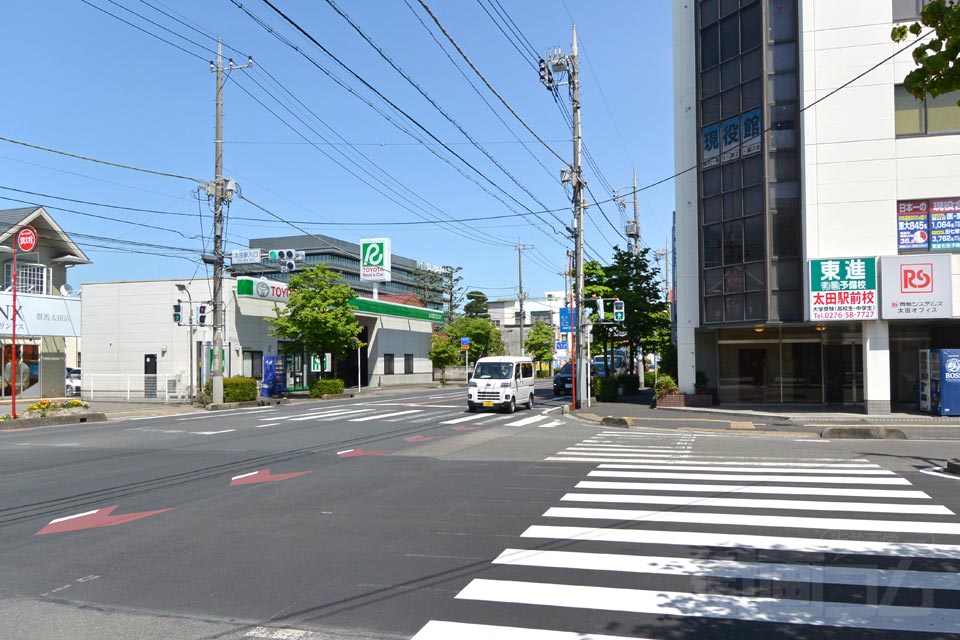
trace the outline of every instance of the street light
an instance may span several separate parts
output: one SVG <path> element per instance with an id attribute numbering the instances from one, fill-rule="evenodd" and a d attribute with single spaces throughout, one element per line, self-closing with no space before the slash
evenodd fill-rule
<path id="1" fill-rule="evenodd" d="M 194 328 L 193 321 L 193 311 L 192 296 L 187 286 L 181 283 L 176 283 L 176 288 L 182 293 L 186 293 L 190 307 L 190 312 L 188 318 L 189 327 L 188 336 L 189 343 L 188 354 L 188 364 L 190 371 L 190 384 L 188 397 L 192 403 L 194 395 L 194 379 L 193 356 L 193 345 L 194 347 L 193 332 Z"/>

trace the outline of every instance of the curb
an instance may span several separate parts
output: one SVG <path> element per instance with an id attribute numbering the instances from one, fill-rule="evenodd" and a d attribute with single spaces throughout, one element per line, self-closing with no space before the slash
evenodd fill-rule
<path id="1" fill-rule="evenodd" d="M 829 427 L 820 431 L 820 437 L 827 439 L 888 439 L 907 440 L 909 436 L 901 429 L 895 428 L 873 427 Z"/>
<path id="2" fill-rule="evenodd" d="M 95 422 L 104 422 L 108 419 L 105 414 L 101 412 L 90 412 L 92 413 L 77 415 L 51 416 L 43 418 L 23 418 L 15 420 L 3 421 L 0 425 L 0 430 L 12 430 L 36 427 L 68 425 L 75 424 Z"/>
<path id="3" fill-rule="evenodd" d="M 206 409 L 210 411 L 218 411 L 242 408 L 249 408 L 261 406 L 272 406 L 284 404 L 288 404 L 290 400 L 286 398 L 260 398 L 253 401 L 232 402 L 217 404 L 213 404 L 207 405 Z"/>
<path id="4" fill-rule="evenodd" d="M 960 458 L 955 458 L 947 461 L 946 471 L 951 474 L 960 475 Z"/>

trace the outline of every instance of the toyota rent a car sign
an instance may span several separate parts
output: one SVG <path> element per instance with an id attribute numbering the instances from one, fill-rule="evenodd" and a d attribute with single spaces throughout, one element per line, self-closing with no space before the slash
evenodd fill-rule
<path id="1" fill-rule="evenodd" d="M 391 247 L 389 238 L 372 238 L 361 240 L 360 273 L 360 279 L 367 281 L 387 282 L 391 280 Z"/>

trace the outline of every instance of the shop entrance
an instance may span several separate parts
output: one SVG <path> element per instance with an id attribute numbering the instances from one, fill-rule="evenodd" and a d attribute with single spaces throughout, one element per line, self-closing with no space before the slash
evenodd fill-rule
<path id="1" fill-rule="evenodd" d="M 830 404 L 863 404 L 863 343 L 824 344 L 823 348 L 824 378 L 826 382 L 825 389 L 825 403 Z"/>

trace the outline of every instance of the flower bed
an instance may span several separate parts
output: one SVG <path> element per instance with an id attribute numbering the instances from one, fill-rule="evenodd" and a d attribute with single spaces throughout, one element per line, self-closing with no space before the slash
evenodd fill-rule
<path id="1" fill-rule="evenodd" d="M 50 416 L 56 416 L 77 415 L 89 412 L 89 405 L 81 400 L 71 399 L 61 401 L 41 400 L 33 404 L 29 405 L 24 413 L 18 414 L 18 418 L 44 418 Z M 11 420 L 11 416 L 8 414 L 0 415 L 0 421 Z"/>

